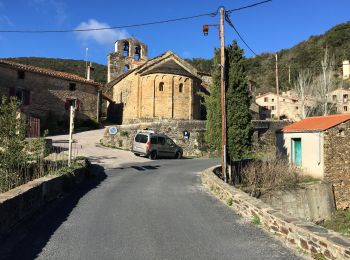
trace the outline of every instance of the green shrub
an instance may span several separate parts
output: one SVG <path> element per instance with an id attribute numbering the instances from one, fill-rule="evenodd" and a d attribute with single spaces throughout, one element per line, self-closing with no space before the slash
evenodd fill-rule
<path id="1" fill-rule="evenodd" d="M 129 137 L 129 132 L 125 131 L 121 131 L 120 134 L 120 136 L 125 137 Z"/>
<path id="2" fill-rule="evenodd" d="M 227 205 L 232 206 L 233 202 L 233 201 L 232 197 L 228 198 L 226 201 Z"/>
<path id="3" fill-rule="evenodd" d="M 260 218 L 256 215 L 255 214 L 252 218 L 251 223 L 256 225 L 260 225 L 261 223 Z"/>

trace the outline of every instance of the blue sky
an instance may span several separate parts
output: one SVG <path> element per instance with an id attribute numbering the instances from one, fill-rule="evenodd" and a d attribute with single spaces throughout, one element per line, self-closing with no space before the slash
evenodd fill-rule
<path id="1" fill-rule="evenodd" d="M 223 5 L 227 10 L 257 2 L 261 0 L 175 0 L 171 1 L 147 0 L 133 0 L 129 1 L 113 0 L 87 0 L 83 1 L 63 0 L 0 0 L 0 30 L 12 30 L 39 29 L 50 30 L 115 26 L 142 23 L 194 15 L 216 11 L 219 5 Z M 149 45 L 149 56 L 154 57 L 168 50 L 172 50 L 182 57 L 187 58 L 199 57 L 208 58 L 213 57 L 213 48 L 219 45 L 217 29 L 211 28 L 208 36 L 202 36 L 202 24 L 215 24 L 219 22 L 219 16 L 215 17 L 208 16 L 192 20 L 150 26 L 95 32 L 81 33 L 41 34 L 18 34 L 0 33 L 0 57 L 17 57 L 30 56 L 81 59 L 85 60 L 85 49 L 89 48 L 88 59 L 103 64 L 107 64 L 107 54 L 113 50 L 113 44 L 115 40 L 125 37 L 132 36 Z M 273 52 L 290 47 L 314 35 L 322 34 L 336 24 L 349 21 L 349 0 L 274 0 L 266 4 L 232 13 L 231 19 L 241 34 L 256 53 Z M 226 45 L 238 37 L 230 27 L 226 26 Z M 247 57 L 253 56 L 240 40 L 237 41 L 244 50 Z"/>

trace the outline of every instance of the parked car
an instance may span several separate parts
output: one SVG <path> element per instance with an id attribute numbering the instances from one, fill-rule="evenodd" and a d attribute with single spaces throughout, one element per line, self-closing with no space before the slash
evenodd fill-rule
<path id="1" fill-rule="evenodd" d="M 153 160 L 161 157 L 174 158 L 181 159 L 183 154 L 183 149 L 179 146 L 170 138 L 164 134 L 160 134 L 152 131 L 142 131 L 138 132 L 134 138 L 133 144 L 132 151 L 136 156 L 144 155 Z"/>

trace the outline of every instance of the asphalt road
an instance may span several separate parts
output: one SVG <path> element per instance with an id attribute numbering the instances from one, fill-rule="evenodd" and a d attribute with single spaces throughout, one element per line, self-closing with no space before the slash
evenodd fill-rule
<path id="1" fill-rule="evenodd" d="M 2 258 L 19 259 L 176 259 L 299 259 L 299 258 L 263 231 L 237 215 L 224 204 L 207 192 L 200 182 L 200 172 L 206 168 L 215 165 L 218 161 L 199 159 L 183 159 L 181 160 L 161 160 L 125 165 L 102 172 L 101 178 L 92 180 L 69 195 L 52 203 L 34 218 L 14 232 L 3 245 L 1 254 Z"/>

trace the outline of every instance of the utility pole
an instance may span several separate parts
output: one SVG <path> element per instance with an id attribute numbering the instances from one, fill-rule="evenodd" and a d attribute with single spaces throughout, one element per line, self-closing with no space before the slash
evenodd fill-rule
<path id="1" fill-rule="evenodd" d="M 276 107 L 277 111 L 277 117 L 279 121 L 280 118 L 280 110 L 279 93 L 279 84 L 278 67 L 278 56 L 276 52 L 275 56 L 276 62 L 276 87 L 277 103 Z"/>
<path id="2" fill-rule="evenodd" d="M 291 75 L 290 64 L 288 67 L 288 81 L 290 85 L 291 83 Z"/>
<path id="3" fill-rule="evenodd" d="M 73 135 L 74 123 L 75 109 L 72 104 L 70 107 L 70 115 L 69 132 L 69 143 L 68 160 L 68 166 L 71 166 L 72 155 L 72 151 Z"/>
<path id="4" fill-rule="evenodd" d="M 225 49 L 224 28 L 224 23 L 225 11 L 223 7 L 221 7 L 220 10 L 220 37 L 221 59 L 221 100 L 222 122 L 222 160 L 221 158 L 222 174 L 226 183 L 227 181 L 227 139 L 226 132 L 227 134 L 226 119 L 226 100 L 225 73 Z"/>
<path id="5" fill-rule="evenodd" d="M 209 24 L 203 26 L 203 32 L 205 36 L 208 36 L 209 26 L 219 27 L 220 49 L 220 57 L 221 79 L 221 107 L 222 115 L 221 119 L 222 123 L 222 145 L 221 158 L 222 176 L 225 182 L 228 182 L 227 175 L 227 135 L 226 112 L 226 98 L 225 75 L 225 49 L 224 28 L 225 10 L 222 6 L 220 9 L 220 24 L 213 24 L 207 25 Z"/>

